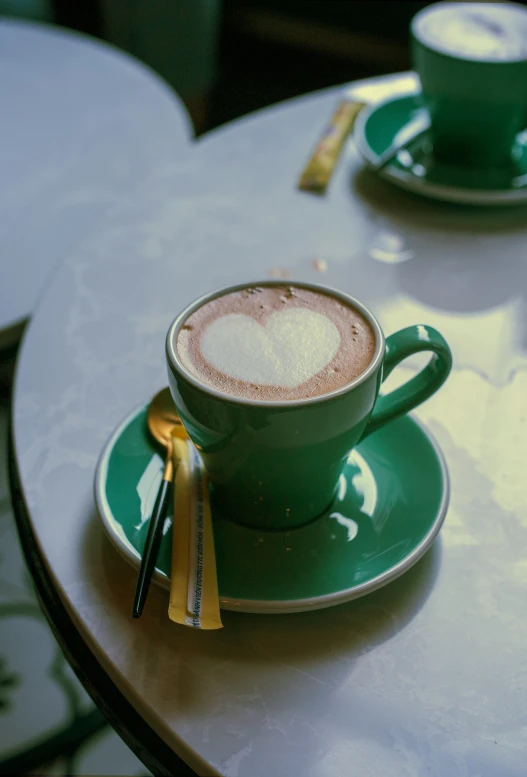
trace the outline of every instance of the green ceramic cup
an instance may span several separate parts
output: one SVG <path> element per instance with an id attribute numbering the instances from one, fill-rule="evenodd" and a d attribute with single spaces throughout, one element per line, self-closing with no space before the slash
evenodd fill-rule
<path id="1" fill-rule="evenodd" d="M 184 310 L 170 326 L 166 340 L 166 354 L 170 389 L 178 411 L 190 437 L 200 452 L 210 477 L 215 508 L 224 516 L 240 523 L 265 529 L 285 529 L 305 524 L 325 511 L 334 499 L 340 475 L 350 452 L 359 441 L 386 424 L 411 410 L 431 396 L 445 381 L 451 369 L 452 357 L 447 343 L 437 331 L 424 325 L 412 326 L 393 334 L 386 339 L 378 322 L 366 307 L 346 294 L 317 285 L 296 282 L 291 285 L 325 293 L 355 307 L 372 326 L 376 339 L 375 355 L 368 368 L 351 383 L 326 395 L 291 401 L 267 401 L 243 399 L 223 394 L 201 383 L 186 371 L 179 358 L 175 346 L 177 335 L 186 318 L 195 310 L 213 298 L 251 286 L 283 286 L 283 281 L 264 281 L 230 287 L 202 297 Z M 404 385 L 385 396 L 378 396 L 381 383 L 402 360 L 420 351 L 430 351 L 432 356 L 427 366 Z"/>
<path id="2" fill-rule="evenodd" d="M 415 15 L 411 24 L 411 44 L 413 65 L 420 78 L 423 102 L 429 112 L 432 126 L 431 137 L 435 156 L 444 163 L 453 163 L 473 167 L 504 167 L 512 164 L 516 136 L 527 127 L 527 9 L 519 4 L 453 3 L 444 2 L 428 6 Z M 448 26 L 453 14 L 470 18 L 476 15 L 489 25 L 500 24 L 518 31 L 518 38 L 508 58 L 497 59 L 491 52 L 487 41 L 483 43 L 483 53 L 476 55 L 466 48 L 464 53 L 455 49 L 464 46 L 463 40 L 456 42 Z M 442 21 L 445 25 L 443 42 L 426 30 L 431 21 Z"/>

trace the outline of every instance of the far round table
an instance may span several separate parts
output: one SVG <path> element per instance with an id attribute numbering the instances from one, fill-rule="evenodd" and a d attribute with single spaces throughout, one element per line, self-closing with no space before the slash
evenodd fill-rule
<path id="1" fill-rule="evenodd" d="M 2 117 L 0 124 L 0 253 L 1 257 L 0 310 L 0 350 L 15 343 L 49 275 L 103 220 L 108 210 L 146 177 L 187 152 L 192 134 L 191 123 L 180 99 L 153 71 L 114 47 L 90 37 L 48 25 L 2 20 L 0 24 L 0 101 Z"/>
<path id="2" fill-rule="evenodd" d="M 467 775 L 521 777 L 525 773 L 527 694 L 526 562 L 527 360 L 526 208 L 469 208 L 422 200 L 397 189 L 364 170 L 350 139 L 325 198 L 298 192 L 295 181 L 341 92 L 333 89 L 273 107 L 215 131 L 198 143 L 193 155 L 138 191 L 104 229 L 67 259 L 46 289 L 22 345 L 14 392 L 12 474 L 22 540 L 48 614 L 73 663 L 116 726 L 150 767 L 162 774 L 184 773 L 183 761 L 200 775 L 219 774 L 228 777 L 289 777 Z M 415 414 L 430 428 L 444 452 L 451 475 L 451 503 L 441 534 L 425 557 L 397 581 L 364 598 L 338 607 L 293 615 L 268 616 L 223 612 L 224 630 L 198 633 L 168 621 L 166 592 L 154 587 L 141 620 L 132 620 L 131 607 L 137 575 L 108 542 L 96 512 L 93 493 L 95 465 L 110 434 L 126 415 L 167 383 L 163 340 L 171 319 L 190 300 L 215 287 L 272 275 L 315 281 L 350 292 L 371 307 L 387 333 L 416 322 L 437 326 L 453 348 L 455 367 L 446 385 Z M 388 94 L 409 82 L 404 79 L 379 82 Z M 399 380 L 415 374 L 415 362 L 399 367 Z"/>

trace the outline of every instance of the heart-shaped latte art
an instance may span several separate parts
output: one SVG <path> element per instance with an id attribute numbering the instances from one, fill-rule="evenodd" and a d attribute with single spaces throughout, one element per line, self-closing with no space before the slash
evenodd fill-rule
<path id="1" fill-rule="evenodd" d="M 326 315 L 304 308 L 290 308 L 269 314 L 263 325 L 248 315 L 232 313 L 215 319 L 204 331 L 201 341 L 201 351 L 205 359 L 218 371 L 233 378 L 254 384 L 291 388 L 296 388 L 317 374 L 332 361 L 340 345 L 341 338 L 337 327 Z"/>

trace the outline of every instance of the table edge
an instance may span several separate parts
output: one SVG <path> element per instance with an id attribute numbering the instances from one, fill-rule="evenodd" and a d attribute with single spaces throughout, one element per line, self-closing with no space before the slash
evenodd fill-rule
<path id="1" fill-rule="evenodd" d="M 20 476 L 13 445 L 12 404 L 8 436 L 8 469 L 12 508 L 23 553 L 36 589 L 40 605 L 55 637 L 77 677 L 98 708 L 123 741 L 151 772 L 162 777 L 196 777 L 196 772 L 185 763 L 143 719 L 113 681 L 94 655 L 77 629 L 60 596 L 54 585 L 53 580 L 33 532 L 28 509 L 24 498 Z"/>

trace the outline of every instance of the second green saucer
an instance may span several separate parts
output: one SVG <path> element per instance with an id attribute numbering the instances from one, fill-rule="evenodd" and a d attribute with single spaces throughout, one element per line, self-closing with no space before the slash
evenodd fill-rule
<path id="1" fill-rule="evenodd" d="M 447 201 L 475 205 L 507 205 L 527 203 L 527 132 L 517 136 L 515 146 L 511 151 L 511 169 L 474 169 L 454 164 L 443 164 L 434 159 L 433 152 L 427 137 L 416 140 L 398 153 L 396 158 L 379 171 L 380 175 L 396 185 L 426 197 Z M 363 110 L 359 115 L 354 128 L 354 136 L 358 149 L 366 163 L 374 165 L 379 157 L 394 141 L 397 134 L 422 107 L 418 93 L 404 96 L 397 96 Z"/>

